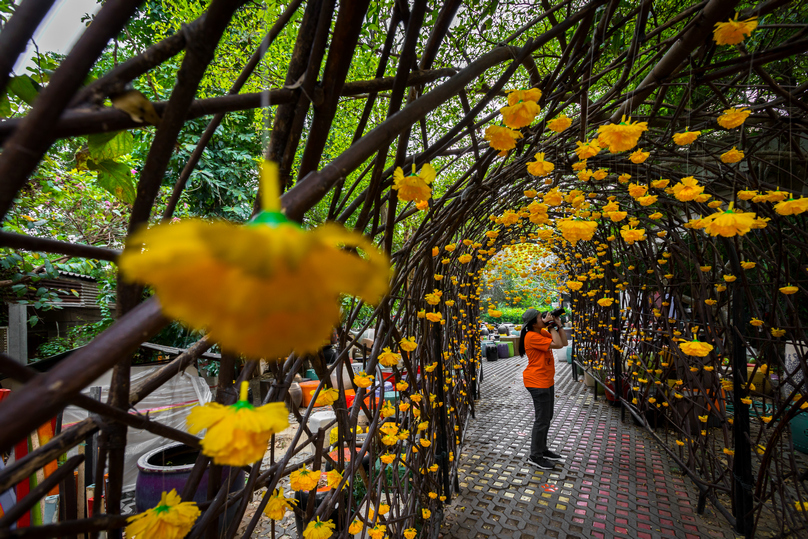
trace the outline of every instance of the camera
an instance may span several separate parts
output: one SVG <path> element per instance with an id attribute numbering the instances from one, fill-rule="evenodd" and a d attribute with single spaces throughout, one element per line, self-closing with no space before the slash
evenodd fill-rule
<path id="1" fill-rule="evenodd" d="M 559 317 L 567 312 L 565 310 L 562 306 L 559 308 L 554 310 L 549 313 L 550 316 L 555 317 Z M 551 320 L 544 325 L 548 330 L 553 328 L 560 331 L 558 324 L 553 320 Z"/>

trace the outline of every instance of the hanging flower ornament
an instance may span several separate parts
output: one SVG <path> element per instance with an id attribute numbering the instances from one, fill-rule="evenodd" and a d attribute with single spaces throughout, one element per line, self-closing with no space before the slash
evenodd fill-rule
<path id="1" fill-rule="evenodd" d="M 508 93 L 508 106 L 504 107 L 500 109 L 505 125 L 513 129 L 519 129 L 523 127 L 529 126 L 540 112 L 540 108 L 537 102 L 541 97 L 541 90 L 537 89 L 531 89 L 527 90 L 513 90 Z"/>
<path id="2" fill-rule="evenodd" d="M 712 236 L 720 235 L 724 237 L 732 237 L 738 235 L 744 235 L 755 226 L 756 214 L 752 212 L 740 212 L 733 210 L 733 204 L 730 202 L 730 207 L 725 211 L 719 211 L 714 214 L 701 219 L 704 230 Z"/>
<path id="3" fill-rule="evenodd" d="M 698 196 L 702 194 L 704 190 L 704 186 L 700 185 L 696 179 L 692 175 L 681 179 L 679 183 L 675 184 L 672 188 L 672 191 L 677 200 L 684 202 L 695 200 Z"/>
<path id="4" fill-rule="evenodd" d="M 434 180 L 436 176 L 435 169 L 428 163 L 423 165 L 420 172 L 416 173 L 416 166 L 413 162 L 412 169 L 412 174 L 405 176 L 402 167 L 396 167 L 393 175 L 394 181 L 392 189 L 398 191 L 398 199 L 403 202 L 416 201 L 416 202 L 427 201 L 431 198 L 431 189 L 430 185 Z"/>
<path id="5" fill-rule="evenodd" d="M 724 153 L 720 156 L 720 160 L 724 163 L 729 164 L 736 163 L 740 161 L 744 158 L 744 152 L 737 150 L 735 146 L 733 146 L 732 149 Z"/>
<path id="6" fill-rule="evenodd" d="M 738 21 L 738 14 L 736 11 L 735 18 L 725 22 L 716 23 L 713 36 L 714 41 L 719 45 L 734 45 L 743 42 L 746 36 L 750 36 L 751 34 L 758 26 L 757 17 L 753 17 L 742 21 Z"/>
<path id="7" fill-rule="evenodd" d="M 733 108 L 724 110 L 722 115 L 718 117 L 717 121 L 720 126 L 726 129 L 732 129 L 743 124 L 747 118 L 751 114 L 751 110 L 746 108 Z"/>
<path id="8" fill-rule="evenodd" d="M 695 340 L 682 342 L 679 343 L 680 350 L 687 355 L 697 357 L 705 357 L 712 351 L 714 347 L 707 343 L 701 342 L 696 338 L 697 328 L 693 330 Z"/>
<path id="9" fill-rule="evenodd" d="M 545 176 L 554 170 L 554 164 L 544 160 L 545 152 L 539 152 L 541 153 L 536 153 L 534 157 L 537 161 L 528 162 L 527 169 L 530 174 L 537 177 Z"/>
<path id="10" fill-rule="evenodd" d="M 505 156 L 508 151 L 516 147 L 516 141 L 524 136 L 520 132 L 501 125 L 491 125 L 486 128 L 484 139 L 488 141 L 491 148 L 495 150 L 499 151 L 499 156 Z"/>
<path id="11" fill-rule="evenodd" d="M 297 504 L 297 500 L 293 498 L 285 498 L 282 486 L 272 494 L 264 510 L 264 514 L 271 519 L 277 521 L 282 520 L 287 510 L 292 510 L 293 506 Z"/>
<path id="12" fill-rule="evenodd" d="M 647 130 L 647 122 L 632 122 L 623 115 L 620 124 L 607 124 L 598 128 L 598 142 L 601 147 L 608 147 L 609 153 L 616 153 L 629 150 L 637 146 L 639 139 L 643 132 Z"/>
<path id="13" fill-rule="evenodd" d="M 796 215 L 805 212 L 808 208 L 808 198 L 802 197 L 796 199 L 789 197 L 790 199 L 779 202 L 774 206 L 774 210 L 781 215 Z"/>
<path id="14" fill-rule="evenodd" d="M 130 539 L 181 539 L 186 536 L 201 513 L 195 502 L 182 502 L 180 497 L 173 488 L 171 491 L 162 493 L 160 502 L 157 506 L 142 513 L 132 516 L 127 519 L 128 524 L 125 530 L 126 537 Z"/>
<path id="15" fill-rule="evenodd" d="M 650 152 L 643 152 L 641 147 L 639 149 L 633 152 L 629 157 L 630 161 L 635 164 L 640 164 L 646 161 L 649 156 L 650 156 Z"/>
<path id="16" fill-rule="evenodd" d="M 575 153 L 578 155 L 579 159 L 584 160 L 593 157 L 599 153 L 601 149 L 598 139 L 594 139 L 587 142 L 576 141 L 577 148 L 575 149 Z"/>
<path id="17" fill-rule="evenodd" d="M 277 164 L 265 161 L 261 166 L 262 211 L 246 226 L 188 218 L 176 224 L 164 224 L 133 234 L 118 263 L 124 279 L 149 285 L 155 290 L 165 314 L 197 330 L 205 331 L 225 349 L 241 353 L 251 358 L 279 358 L 294 350 L 299 353 L 316 352 L 340 319 L 340 294 L 360 296 L 370 303 L 376 303 L 388 290 L 390 268 L 389 259 L 361 235 L 336 224 L 327 224 L 312 230 L 304 230 L 280 212 Z M 344 248 L 364 250 L 366 259 Z"/>
<path id="18" fill-rule="evenodd" d="M 695 141 L 701 133 L 701 131 L 689 131 L 689 128 L 686 128 L 685 132 L 680 133 L 676 133 L 672 136 L 674 143 L 680 146 L 688 145 Z"/>
<path id="19" fill-rule="evenodd" d="M 552 131 L 557 133 L 561 133 L 571 126 L 572 120 L 565 115 L 562 114 L 554 119 L 547 122 L 547 127 Z"/>
<path id="20" fill-rule="evenodd" d="M 192 409 L 186 420 L 188 431 L 193 435 L 207 428 L 205 436 L 201 443 L 203 454 L 213 458 L 214 463 L 218 465 L 241 466 L 249 465 L 261 459 L 265 453 L 271 435 L 288 428 L 288 412 L 284 403 L 274 402 L 256 408 L 247 401 L 249 382 L 243 381 L 240 388 L 240 398 L 235 404 L 228 406 L 213 402 Z"/>
<path id="21" fill-rule="evenodd" d="M 591 221 L 563 219 L 558 221 L 556 225 L 564 238 L 575 246 L 579 240 L 588 241 L 592 239 L 597 228 L 597 222 Z"/>
<path id="22" fill-rule="evenodd" d="M 318 515 L 315 520 L 309 522 L 303 533 L 304 539 L 327 539 L 332 536 L 335 525 L 331 520 L 321 521 Z"/>

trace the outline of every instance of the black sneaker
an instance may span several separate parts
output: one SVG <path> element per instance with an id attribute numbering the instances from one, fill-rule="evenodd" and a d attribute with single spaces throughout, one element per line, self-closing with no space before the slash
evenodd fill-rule
<path id="1" fill-rule="evenodd" d="M 557 461 L 564 460 L 564 457 L 549 450 L 545 450 L 543 454 L 543 458 L 547 460 L 553 461 Z"/>
<path id="2" fill-rule="evenodd" d="M 554 469 L 554 464 L 550 461 L 544 458 L 540 458 L 538 461 L 534 461 L 530 456 L 527 460 L 528 464 L 539 468 L 545 470 L 550 470 Z"/>

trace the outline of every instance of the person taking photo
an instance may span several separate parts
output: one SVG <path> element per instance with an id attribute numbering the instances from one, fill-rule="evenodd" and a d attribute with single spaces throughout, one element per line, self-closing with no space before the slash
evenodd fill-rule
<path id="1" fill-rule="evenodd" d="M 562 456 L 550 450 L 547 443 L 548 432 L 554 411 L 554 386 L 555 362 L 552 350 L 564 348 L 568 344 L 566 335 L 562 328 L 559 316 L 551 316 L 555 313 L 539 313 L 536 309 L 530 308 L 522 316 L 523 324 L 520 335 L 519 346 L 520 355 L 528 357 L 528 364 L 523 373 L 523 381 L 533 400 L 535 411 L 535 419 L 532 431 L 531 450 L 528 463 L 539 468 L 547 470 L 554 469 L 553 461 L 563 460 Z"/>

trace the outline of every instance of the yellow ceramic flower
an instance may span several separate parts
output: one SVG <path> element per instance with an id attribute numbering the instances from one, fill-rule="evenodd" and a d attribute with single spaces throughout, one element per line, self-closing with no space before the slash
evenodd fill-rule
<path id="1" fill-rule="evenodd" d="M 637 241 L 643 241 L 646 237 L 645 233 L 645 229 L 637 229 L 629 225 L 625 225 L 621 228 L 620 233 L 624 240 L 627 244 L 631 245 Z"/>
<path id="2" fill-rule="evenodd" d="M 786 295 L 790 295 L 795 293 L 798 291 L 798 287 L 789 284 L 790 285 L 783 287 L 779 288 L 780 292 Z"/>
<path id="3" fill-rule="evenodd" d="M 407 539 L 414 539 L 417 535 L 417 530 L 414 528 L 408 528 L 403 531 L 404 538 Z"/>
<path id="4" fill-rule="evenodd" d="M 582 170 L 586 169 L 587 164 L 587 160 L 585 159 L 580 161 L 575 162 L 572 166 L 572 170 L 578 172 Z"/>
<path id="5" fill-rule="evenodd" d="M 805 212 L 808 208 L 808 198 L 801 197 L 797 199 L 790 198 L 780 202 L 775 205 L 774 208 L 777 213 L 781 215 L 796 215 Z"/>
<path id="6" fill-rule="evenodd" d="M 128 242 L 130 246 L 119 259 L 119 267 L 125 279 L 153 286 L 165 314 L 199 330 L 204 330 L 225 349 L 242 353 L 251 358 L 275 358 L 287 355 L 293 349 L 300 353 L 317 351 L 339 320 L 340 294 L 358 295 L 374 304 L 387 291 L 389 276 L 389 259 L 362 236 L 335 224 L 327 224 L 311 231 L 303 230 L 280 213 L 277 192 L 277 166 L 266 161 L 262 167 L 263 211 L 247 227 L 188 218 L 177 224 L 161 225 L 133 234 Z M 341 248 L 359 247 L 367 255 L 367 260 Z M 265 337 L 269 328 L 278 335 L 270 340 Z"/>
<path id="7" fill-rule="evenodd" d="M 600 181 L 606 178 L 608 174 L 608 170 L 602 168 L 595 171 L 592 176 L 594 180 Z"/>
<path id="8" fill-rule="evenodd" d="M 365 388 L 369 387 L 372 383 L 374 376 L 365 374 L 365 371 L 361 371 L 354 375 L 354 382 L 356 386 L 361 388 Z"/>
<path id="9" fill-rule="evenodd" d="M 537 191 L 533 189 L 530 189 L 523 191 L 523 193 L 527 198 L 535 198 L 537 195 Z"/>
<path id="10" fill-rule="evenodd" d="M 422 511 L 422 517 L 425 519 L 429 519 L 431 515 L 431 511 L 429 509 L 423 508 Z"/>
<path id="11" fill-rule="evenodd" d="M 173 488 L 169 493 L 163 492 L 160 503 L 155 507 L 139 514 L 127 518 L 126 537 L 130 539 L 181 539 L 186 536 L 201 513 L 194 502 L 182 502 L 180 497 Z"/>
<path id="12" fill-rule="evenodd" d="M 558 133 L 562 132 L 571 126 L 572 120 L 565 115 L 562 114 L 554 119 L 547 122 L 547 127 L 552 131 Z"/>
<path id="13" fill-rule="evenodd" d="M 398 364 L 398 363 L 401 358 L 400 354 L 398 354 L 391 352 L 390 347 L 385 347 L 382 352 L 378 357 L 379 363 L 383 366 L 388 367 L 392 367 Z"/>
<path id="14" fill-rule="evenodd" d="M 343 477 L 341 473 L 334 469 L 329 471 L 326 475 L 327 485 L 330 489 L 336 489 L 342 481 Z"/>
<path id="15" fill-rule="evenodd" d="M 742 21 L 738 21 L 738 13 L 736 12 L 735 18 L 725 22 L 716 23 L 715 25 L 713 38 L 718 45 L 734 45 L 740 43 L 755 30 L 758 24 L 756 16 Z"/>
<path id="16" fill-rule="evenodd" d="M 730 164 L 740 162 L 744 157 L 744 152 L 737 150 L 735 146 L 733 146 L 732 149 L 724 153 L 720 156 L 720 160 L 724 163 Z"/>
<path id="17" fill-rule="evenodd" d="M 240 399 L 233 406 L 225 406 L 218 403 L 210 403 L 192 408 L 186 420 L 188 431 L 192 434 L 208 429 L 201 443 L 203 453 L 213 458 L 214 463 L 218 465 L 243 466 L 249 465 L 261 459 L 266 451 L 269 439 L 273 433 L 279 432 L 288 427 L 288 412 L 283 402 L 273 402 L 255 409 L 247 400 L 248 382 L 242 382 L 240 389 Z"/>
<path id="18" fill-rule="evenodd" d="M 507 91 L 508 105 L 515 105 L 524 101 L 530 101 L 537 103 L 540 98 L 541 100 L 542 92 L 538 87 L 525 90 L 511 90 Z"/>
<path id="19" fill-rule="evenodd" d="M 616 153 L 634 148 L 637 144 L 642 133 L 647 130 L 647 122 L 632 122 L 623 116 L 619 124 L 610 124 L 602 126 L 598 128 L 598 144 L 602 147 L 608 147 L 610 153 Z"/>
<path id="20" fill-rule="evenodd" d="M 701 131 L 690 131 L 687 128 L 686 131 L 681 133 L 674 133 L 673 138 L 674 143 L 680 146 L 688 145 L 695 141 L 701 133 Z"/>
<path id="21" fill-rule="evenodd" d="M 384 539 L 386 532 L 386 525 L 382 524 L 376 524 L 373 528 L 368 530 L 367 532 L 370 539 Z"/>
<path id="22" fill-rule="evenodd" d="M 333 388 L 322 389 L 319 393 L 315 401 L 315 405 L 320 406 L 329 406 L 333 404 L 337 401 L 339 397 L 339 393 L 338 389 L 331 387 Z"/>
<path id="23" fill-rule="evenodd" d="M 575 246 L 579 240 L 588 241 L 592 239 L 597 228 L 597 222 L 580 220 L 571 220 L 565 219 L 558 221 L 556 225 L 564 238 Z"/>
<path id="24" fill-rule="evenodd" d="M 744 108 L 732 108 L 724 110 L 722 115 L 718 117 L 717 121 L 720 126 L 726 129 L 732 129 L 741 125 L 745 122 L 746 118 L 751 114 L 751 110 Z"/>
<path id="25" fill-rule="evenodd" d="M 354 519 L 350 525 L 348 529 L 349 534 L 354 535 L 359 534 L 365 525 L 358 519 Z"/>
<path id="26" fill-rule="evenodd" d="M 499 318 L 502 316 L 502 312 L 498 310 L 490 308 L 488 310 L 488 315 L 493 318 Z"/>
<path id="27" fill-rule="evenodd" d="M 681 351 L 687 355 L 698 357 L 706 357 L 714 347 L 706 343 L 695 340 L 691 341 L 680 342 L 679 345 Z"/>
<path id="28" fill-rule="evenodd" d="M 650 156 L 650 152 L 643 152 L 641 148 L 632 153 L 629 157 L 630 161 L 635 164 L 640 164 L 644 162 Z"/>
<path id="29" fill-rule="evenodd" d="M 415 341 L 415 337 L 407 337 L 403 338 L 399 343 L 399 347 L 403 350 L 407 352 L 411 352 L 415 350 L 418 345 Z"/>
<path id="30" fill-rule="evenodd" d="M 762 326 L 764 322 L 761 320 L 756 318 L 752 318 L 750 321 L 750 324 L 756 327 L 758 327 Z"/>
<path id="31" fill-rule="evenodd" d="M 443 321 L 442 313 L 438 312 L 429 312 L 425 314 L 428 321 L 435 323 L 433 322 L 439 322 Z"/>
<path id="32" fill-rule="evenodd" d="M 436 170 L 428 163 L 423 165 L 420 172 L 416 173 L 416 166 L 413 162 L 412 169 L 412 174 L 405 176 L 402 167 L 396 167 L 393 175 L 394 181 L 392 188 L 398 192 L 398 199 L 403 202 L 414 201 L 428 201 L 431 196 L 431 189 L 430 185 L 434 180 L 436 176 Z"/>
<path id="33" fill-rule="evenodd" d="M 418 202 L 417 202 L 415 206 L 420 211 L 427 211 L 429 208 L 429 204 L 428 200 L 422 200 Z"/>
<path id="34" fill-rule="evenodd" d="M 611 298 L 606 298 L 606 297 L 598 300 L 597 302 L 600 306 L 604 307 L 608 307 L 612 305 L 615 299 Z"/>
<path id="35" fill-rule="evenodd" d="M 540 111 L 540 106 L 534 101 L 524 100 L 502 108 L 499 110 L 503 117 L 503 123 L 512 129 L 519 129 L 530 125 L 533 121 Z"/>
<path id="36" fill-rule="evenodd" d="M 592 177 L 594 172 L 590 169 L 585 169 L 578 172 L 577 176 L 579 180 L 584 181 L 589 181 Z"/>
<path id="37" fill-rule="evenodd" d="M 282 520 L 287 510 L 292 510 L 292 506 L 297 504 L 297 500 L 293 498 L 285 498 L 284 494 L 282 486 L 272 494 L 264 510 L 264 514 L 273 520 L 278 521 Z"/>
<path id="38" fill-rule="evenodd" d="M 781 329 L 777 328 L 772 328 L 771 331 L 771 335 L 774 337 L 778 338 L 783 336 L 786 334 L 786 330 Z"/>
<path id="39" fill-rule="evenodd" d="M 731 237 L 737 235 L 744 235 L 753 227 L 756 217 L 755 213 L 749 212 L 735 212 L 731 208 L 724 212 L 720 211 L 701 220 L 703 222 L 705 231 L 712 236 L 720 235 L 724 237 Z"/>
<path id="40" fill-rule="evenodd" d="M 442 292 L 436 289 L 431 293 L 425 294 L 424 298 L 429 305 L 438 305 L 440 302 L 442 296 Z"/>
<path id="41" fill-rule="evenodd" d="M 642 206 L 648 206 L 656 202 L 658 198 L 658 195 L 645 195 L 647 196 L 640 197 L 636 199 L 640 204 Z"/>
<path id="42" fill-rule="evenodd" d="M 567 287 L 571 290 L 576 291 L 581 289 L 583 285 L 583 283 L 576 281 L 567 281 L 566 283 Z"/>
<path id="43" fill-rule="evenodd" d="M 672 188 L 674 196 L 679 200 L 683 202 L 691 201 L 703 193 L 704 189 L 693 176 L 689 176 L 681 179 L 679 183 L 675 184 Z"/>
<path id="44" fill-rule="evenodd" d="M 577 146 L 575 152 L 581 160 L 587 159 L 596 155 L 600 152 L 601 148 L 599 144 L 597 138 L 587 142 L 576 142 Z"/>
<path id="45" fill-rule="evenodd" d="M 400 392 L 405 391 L 408 389 L 409 385 L 406 381 L 401 380 L 395 384 L 396 390 Z"/>
<path id="46" fill-rule="evenodd" d="M 545 176 L 554 170 L 554 164 L 544 160 L 545 152 L 539 152 L 533 157 L 537 160 L 527 163 L 527 169 L 530 174 L 537 177 Z"/>
<path id="47" fill-rule="evenodd" d="M 321 521 L 318 515 L 315 521 L 310 521 L 303 532 L 304 539 L 326 539 L 330 538 L 336 525 L 331 520 Z"/>
<path id="48" fill-rule="evenodd" d="M 658 180 L 655 180 L 651 182 L 651 187 L 658 189 L 663 189 L 668 186 L 668 185 L 670 181 L 669 179 L 662 179 Z"/>
<path id="49" fill-rule="evenodd" d="M 636 199 L 646 195 L 648 187 L 640 184 L 631 183 L 628 188 L 628 191 L 631 196 Z"/>

